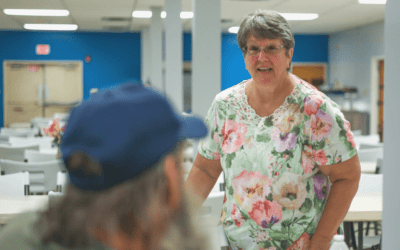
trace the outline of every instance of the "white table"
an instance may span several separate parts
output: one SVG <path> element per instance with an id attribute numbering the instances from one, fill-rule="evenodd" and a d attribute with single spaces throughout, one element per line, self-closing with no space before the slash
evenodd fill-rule
<path id="1" fill-rule="evenodd" d="M 363 173 L 375 174 L 377 163 L 378 162 L 368 162 L 362 161 L 361 163 L 360 161 L 361 171 Z"/>
<path id="2" fill-rule="evenodd" d="M 383 201 L 382 197 L 383 197 L 382 193 L 378 192 L 375 193 L 365 193 L 357 194 L 354 198 L 351 204 L 348 212 L 343 221 L 344 221 L 345 231 L 345 235 L 346 243 L 349 244 L 350 236 L 350 227 L 352 222 L 358 222 L 358 227 L 363 229 L 363 221 L 382 221 L 382 207 Z M 363 233 L 358 233 L 358 249 L 362 249 L 363 243 Z"/>
<path id="3" fill-rule="evenodd" d="M 45 210 L 48 206 L 48 195 L 32 195 L 30 196 L 11 197 L 9 196 L 0 196 L 0 224 L 5 224 L 11 219 L 23 212 L 29 210 Z"/>

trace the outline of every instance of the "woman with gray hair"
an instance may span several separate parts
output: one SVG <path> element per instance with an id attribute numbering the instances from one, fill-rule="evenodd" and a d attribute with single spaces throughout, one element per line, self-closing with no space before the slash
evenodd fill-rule
<path id="1" fill-rule="evenodd" d="M 206 123 L 210 126 L 209 134 L 199 145 L 199 152 L 186 183 L 187 188 L 199 198 L 199 204 L 205 200 L 223 170 L 225 178 L 225 198 L 222 211 L 221 220 L 232 249 L 329 249 L 333 235 L 337 232 L 344 217 L 357 190 L 360 176 L 360 166 L 350 125 L 334 102 L 310 84 L 299 78 L 289 72 L 295 43 L 293 34 L 286 20 L 276 12 L 258 10 L 246 16 L 241 23 L 237 40 L 244 57 L 246 67 L 252 78 L 223 91 L 216 96 L 206 117 Z"/>

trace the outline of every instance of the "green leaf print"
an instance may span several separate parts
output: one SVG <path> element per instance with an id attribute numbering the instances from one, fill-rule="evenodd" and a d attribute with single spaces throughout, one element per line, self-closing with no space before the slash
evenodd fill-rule
<path id="1" fill-rule="evenodd" d="M 231 167 L 232 161 L 236 156 L 236 153 L 234 152 L 232 153 L 227 155 L 226 160 L 226 167 L 229 168 Z"/>
<path id="2" fill-rule="evenodd" d="M 344 127 L 344 124 L 342 119 L 341 116 L 337 115 L 336 116 L 336 121 L 341 129 L 345 128 Z"/>
<path id="3" fill-rule="evenodd" d="M 268 127 L 272 127 L 273 125 L 273 118 L 274 117 L 270 116 L 268 117 L 267 117 L 264 123 L 265 126 Z"/>
<path id="4" fill-rule="evenodd" d="M 315 148 L 315 150 L 322 149 L 326 148 L 325 147 L 325 141 L 323 138 L 320 142 L 316 143 Z"/>
<path id="5" fill-rule="evenodd" d="M 290 219 L 287 219 L 281 222 L 281 226 L 284 228 L 286 228 L 290 226 L 292 222 L 293 221 L 289 218 Z"/>
<path id="6" fill-rule="evenodd" d="M 236 114 L 232 114 L 228 116 L 228 119 L 231 120 L 235 120 L 236 118 Z"/>
<path id="7" fill-rule="evenodd" d="M 272 193 L 273 192 L 269 193 L 269 195 L 265 197 L 266 199 L 272 202 L 273 201 L 273 197 Z"/>
<path id="8" fill-rule="evenodd" d="M 260 134 L 256 136 L 256 141 L 259 142 L 267 142 L 271 140 L 270 134 L 266 133 L 262 134 Z"/>
<path id="9" fill-rule="evenodd" d="M 320 108 L 319 109 L 326 113 L 326 108 L 327 110 L 326 106 L 326 102 L 323 102 L 320 106 Z"/>
<path id="10" fill-rule="evenodd" d="M 306 198 L 304 202 L 300 208 L 299 210 L 303 213 L 307 213 L 311 210 L 312 206 L 312 201 L 308 198 Z"/>
<path id="11" fill-rule="evenodd" d="M 290 247 L 292 245 L 291 241 L 287 240 L 285 240 L 281 242 L 281 247 L 282 249 L 286 249 Z"/>
<path id="12" fill-rule="evenodd" d="M 300 133 L 300 126 L 295 126 L 292 130 L 291 132 L 295 133 L 297 135 L 301 134 Z"/>
<path id="13" fill-rule="evenodd" d="M 233 189 L 233 188 L 231 185 L 229 188 L 229 195 L 231 195 L 232 196 L 234 192 Z"/>
<path id="14" fill-rule="evenodd" d="M 276 230 L 269 232 L 269 236 L 273 239 L 277 241 L 283 241 L 288 239 L 288 237 L 287 233 L 284 233 L 280 231 L 274 231 Z"/>
<path id="15" fill-rule="evenodd" d="M 323 201 L 321 200 L 315 195 L 314 198 L 314 207 L 316 211 L 321 211 L 321 208 L 323 204 Z"/>
<path id="16" fill-rule="evenodd" d="M 307 193 L 310 193 L 310 188 L 311 190 L 310 183 L 311 182 L 307 182 L 307 186 L 306 187 Z"/>
<path id="17" fill-rule="evenodd" d="M 250 219 L 249 215 L 246 214 L 248 213 L 243 212 L 240 208 L 239 210 L 244 219 L 246 220 Z"/>
<path id="18" fill-rule="evenodd" d="M 263 248 L 267 248 L 272 247 L 272 243 L 269 241 L 266 241 L 258 243 L 259 247 Z"/>

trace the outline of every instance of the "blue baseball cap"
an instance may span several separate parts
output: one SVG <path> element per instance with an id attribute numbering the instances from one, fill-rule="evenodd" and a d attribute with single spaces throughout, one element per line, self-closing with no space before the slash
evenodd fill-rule
<path id="1" fill-rule="evenodd" d="M 117 87 L 95 93 L 86 101 L 72 110 L 67 123 L 61 146 L 62 157 L 65 163 L 70 155 L 78 152 L 82 152 L 98 162 L 103 170 L 103 174 L 97 177 L 91 176 L 79 177 L 69 172 L 70 182 L 76 187 L 82 190 L 98 191 L 106 189 L 138 176 L 146 170 L 152 167 L 174 148 L 178 140 L 185 138 L 201 138 L 207 135 L 207 127 L 201 118 L 193 116 L 183 116 L 176 113 L 170 102 L 161 94 L 153 89 L 144 87 L 140 84 L 123 84 Z"/>

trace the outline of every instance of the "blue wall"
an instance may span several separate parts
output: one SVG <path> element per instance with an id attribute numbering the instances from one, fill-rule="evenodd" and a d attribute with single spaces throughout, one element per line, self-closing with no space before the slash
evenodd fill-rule
<path id="1" fill-rule="evenodd" d="M 0 61 L 9 60 L 77 60 L 84 61 L 85 55 L 90 55 L 93 60 L 89 63 L 83 63 L 83 67 L 84 99 L 88 98 L 90 89 L 93 88 L 104 88 L 112 85 L 125 79 L 140 79 L 141 70 L 140 65 L 141 60 L 140 45 L 140 33 L 110 33 L 88 32 L 39 32 L 17 31 L 0 31 Z M 50 44 L 50 55 L 35 55 L 35 48 L 37 44 Z M 1 81 L 0 88 L 3 91 L 3 72 L 1 69 L 0 76 Z M 0 110 L 3 111 L 3 93 L 0 96 Z M 3 113 L 1 111 L 0 126 L 3 127 Z"/>
<path id="2" fill-rule="evenodd" d="M 141 72 L 140 33 L 112 33 L 90 32 L 41 32 L 19 31 L 0 31 L 0 61 L 9 60 L 77 60 L 84 61 L 85 55 L 90 55 L 93 60 L 89 63 L 83 63 L 84 81 L 84 99 L 88 98 L 90 89 L 95 87 L 100 89 L 109 87 L 127 79 L 141 79 Z M 221 43 L 222 47 L 221 78 L 221 91 L 251 77 L 245 68 L 242 54 L 237 44 L 237 38 L 236 34 L 223 33 Z M 295 35 L 296 42 L 293 62 L 328 62 L 328 35 Z M 191 33 L 183 33 L 183 56 L 185 61 L 192 61 L 192 38 Z M 51 48 L 51 54 L 44 56 L 35 55 L 35 48 L 37 44 L 49 44 Z M 0 108 L 1 112 L 0 127 L 3 127 L 3 95 L 0 94 Z M 0 90 L 3 90 L 3 72 L 0 70 Z"/>
<path id="3" fill-rule="evenodd" d="M 242 81 L 251 77 L 245 68 L 245 65 L 241 50 L 239 48 L 237 41 L 237 34 L 222 34 L 222 56 L 221 69 L 222 73 L 221 78 L 221 90 L 228 88 Z M 329 60 L 328 55 L 328 45 L 329 35 L 295 35 L 295 47 L 292 62 L 321 62 L 328 63 Z"/>

